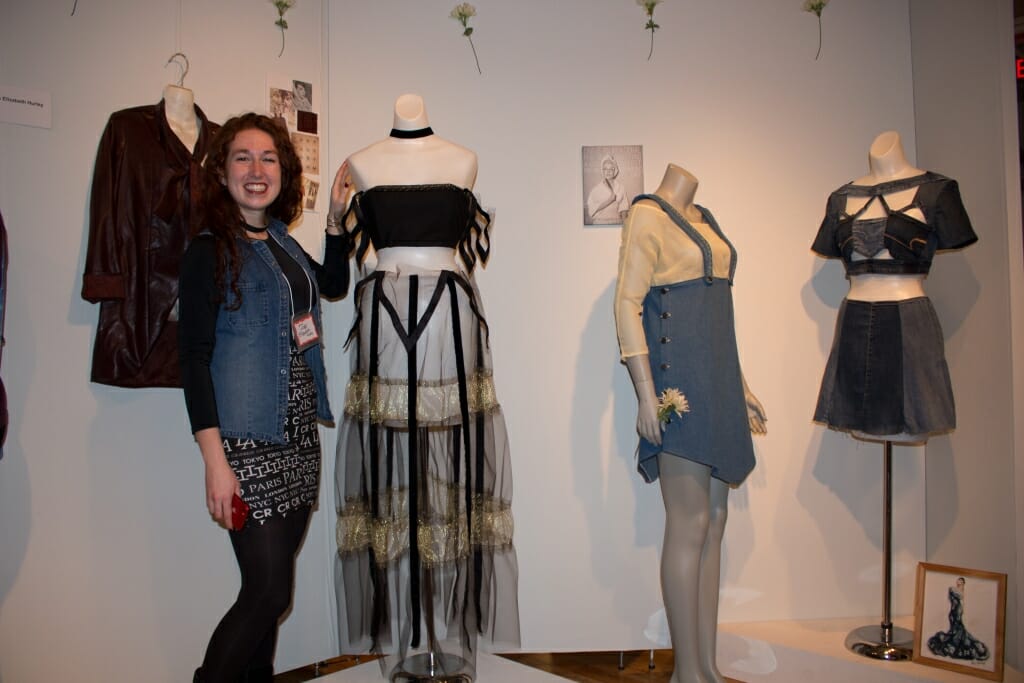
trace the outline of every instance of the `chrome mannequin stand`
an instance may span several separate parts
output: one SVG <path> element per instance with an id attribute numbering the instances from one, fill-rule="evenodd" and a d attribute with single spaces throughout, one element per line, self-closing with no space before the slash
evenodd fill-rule
<path id="1" fill-rule="evenodd" d="M 475 675 L 474 667 L 467 661 L 457 655 L 429 652 L 416 654 L 402 660 L 390 677 L 391 683 L 473 683 Z"/>
<path id="2" fill-rule="evenodd" d="M 870 658 L 892 661 L 910 660 L 912 653 L 913 633 L 909 630 L 893 626 L 891 619 L 891 576 L 892 486 L 892 442 L 886 439 L 884 447 L 883 521 L 883 619 L 880 625 L 870 625 L 857 628 L 849 633 L 845 642 L 847 648 L 856 653 Z"/>

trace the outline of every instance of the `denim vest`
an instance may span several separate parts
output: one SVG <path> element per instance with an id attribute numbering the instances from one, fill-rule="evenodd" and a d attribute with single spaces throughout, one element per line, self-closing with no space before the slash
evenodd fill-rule
<path id="1" fill-rule="evenodd" d="M 225 303 L 221 305 L 216 324 L 216 341 L 210 368 L 215 391 L 221 433 L 224 437 L 247 438 L 283 443 L 287 410 L 291 343 L 291 307 L 289 289 L 278 264 L 270 250 L 262 241 L 239 241 L 239 252 L 243 261 L 238 283 L 242 303 L 237 310 L 229 310 L 234 297 L 228 291 Z M 270 239 L 275 239 L 305 270 L 314 284 L 312 311 L 318 329 L 322 330 L 316 278 L 297 242 L 288 236 L 286 227 L 280 220 L 272 219 L 269 228 Z M 317 343 L 302 353 L 311 370 L 317 391 L 317 416 L 320 420 L 333 421 L 327 395 L 324 363 L 321 345 Z"/>

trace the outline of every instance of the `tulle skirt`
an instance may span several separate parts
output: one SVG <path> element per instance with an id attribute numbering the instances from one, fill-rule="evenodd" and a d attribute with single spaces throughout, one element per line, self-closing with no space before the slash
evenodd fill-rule
<path id="1" fill-rule="evenodd" d="M 348 340 L 352 363 L 337 454 L 336 481 L 338 559 L 336 576 L 342 651 L 382 653 L 385 676 L 413 667 L 430 651 L 439 667 L 460 667 L 473 676 L 478 636 L 508 648 L 519 644 L 516 556 L 512 542 L 512 480 L 506 429 L 494 388 L 487 327 L 474 282 L 454 271 L 412 271 L 397 273 L 377 271 L 360 282 L 355 289 L 356 319 Z"/>

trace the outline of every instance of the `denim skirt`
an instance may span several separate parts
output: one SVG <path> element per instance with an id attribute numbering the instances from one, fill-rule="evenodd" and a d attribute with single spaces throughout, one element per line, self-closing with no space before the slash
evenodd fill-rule
<path id="1" fill-rule="evenodd" d="M 814 418 L 832 429 L 881 436 L 903 434 L 926 436 L 952 431 L 955 427 L 955 408 L 947 364 L 944 355 L 943 334 L 933 306 L 926 296 L 899 301 L 870 302 L 845 299 L 839 309 L 834 340 L 822 382 Z"/>
<path id="2" fill-rule="evenodd" d="M 643 305 L 643 324 L 656 391 L 659 395 L 667 388 L 677 389 L 686 396 L 691 410 L 680 417 L 672 416 L 662 435 L 662 444 L 658 446 L 641 437 L 638 449 L 638 471 L 648 483 L 659 478 L 658 455 L 664 453 L 709 466 L 712 476 L 731 485 L 739 485 L 753 469 L 755 460 L 736 342 L 731 287 L 727 279 L 715 278 L 709 281 L 702 278 L 649 289 Z"/>

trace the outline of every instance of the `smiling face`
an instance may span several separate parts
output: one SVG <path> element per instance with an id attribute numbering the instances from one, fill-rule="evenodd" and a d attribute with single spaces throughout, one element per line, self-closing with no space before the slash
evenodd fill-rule
<path id="1" fill-rule="evenodd" d="M 252 226 L 261 227 L 267 224 L 266 210 L 276 199 L 281 190 L 281 169 L 278 152 L 271 136 L 262 130 L 252 128 L 239 131 L 229 146 L 222 180 L 232 198 L 236 202 L 245 221 Z"/>

